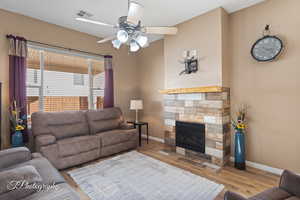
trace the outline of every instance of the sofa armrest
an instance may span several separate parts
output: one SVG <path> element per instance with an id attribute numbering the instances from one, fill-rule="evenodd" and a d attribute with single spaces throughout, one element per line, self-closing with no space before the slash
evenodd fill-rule
<path id="1" fill-rule="evenodd" d="M 36 152 L 40 152 L 41 151 L 41 147 L 51 145 L 56 143 L 56 137 L 52 135 L 40 135 L 35 137 L 35 150 Z"/>
<path id="2" fill-rule="evenodd" d="M 18 147 L 16 148 L 12 148 L 0 151 L 0 169 L 6 168 L 11 166 L 14 165 L 31 160 L 31 153 L 29 149 L 25 147 Z"/>
<path id="3" fill-rule="evenodd" d="M 56 142 L 56 137 L 52 135 L 39 135 L 41 136 L 36 136 L 35 141 L 36 139 L 36 145 L 41 146 L 46 146 L 51 144 L 55 144 Z"/>
<path id="4" fill-rule="evenodd" d="M 233 192 L 227 191 L 224 195 L 224 200 L 247 200 L 247 198 L 242 197 L 242 196 L 237 194 Z"/>
<path id="5" fill-rule="evenodd" d="M 123 122 L 122 124 L 121 122 L 120 128 L 123 129 L 127 130 L 132 129 L 134 129 L 134 125 L 133 124 L 129 124 L 125 122 Z"/>
<path id="6" fill-rule="evenodd" d="M 300 197 L 300 176 L 290 171 L 286 170 L 282 173 L 281 177 L 279 187 L 284 190 L 293 195 Z"/>

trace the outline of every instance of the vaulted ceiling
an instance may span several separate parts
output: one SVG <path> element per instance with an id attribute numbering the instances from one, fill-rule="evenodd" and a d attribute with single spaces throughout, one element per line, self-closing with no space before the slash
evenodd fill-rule
<path id="1" fill-rule="evenodd" d="M 100 37 L 104 37 L 112 35 L 114 32 L 113 28 L 94 25 L 81 22 L 75 20 L 76 13 L 83 10 L 93 14 L 93 19 L 102 21 L 107 23 L 116 24 L 119 17 L 127 14 L 127 0 L 0 0 L 0 8 L 25 15 L 51 23 Z M 261 2 L 265 0 L 135 0 L 145 6 L 145 12 L 143 20 L 143 25 L 152 26 L 172 26 L 204 13 L 218 7 L 222 7 L 230 13 Z M 161 37 L 162 36 L 151 36 L 152 41 Z"/>

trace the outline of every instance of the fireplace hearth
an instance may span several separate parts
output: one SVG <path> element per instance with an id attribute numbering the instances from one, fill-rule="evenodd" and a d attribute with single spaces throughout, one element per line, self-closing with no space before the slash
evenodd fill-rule
<path id="1" fill-rule="evenodd" d="M 176 135 L 176 146 L 202 153 L 205 153 L 205 126 L 204 124 L 196 123 L 184 122 L 180 121 L 176 121 L 176 127 L 175 125 Z"/>

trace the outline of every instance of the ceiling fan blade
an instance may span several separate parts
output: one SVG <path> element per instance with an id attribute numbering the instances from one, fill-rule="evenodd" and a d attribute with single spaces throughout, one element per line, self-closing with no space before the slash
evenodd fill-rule
<path id="1" fill-rule="evenodd" d="M 112 36 L 105 38 L 101 40 L 97 41 L 97 43 L 104 43 L 108 41 L 112 40 L 116 38 L 116 36 Z"/>
<path id="2" fill-rule="evenodd" d="M 129 8 L 127 18 L 127 22 L 131 23 L 132 24 L 137 25 L 141 20 L 143 16 L 143 11 L 144 9 L 142 5 L 136 2 L 132 1 L 129 4 Z"/>
<path id="3" fill-rule="evenodd" d="M 174 27 L 144 27 L 143 26 L 142 31 L 148 34 L 154 34 L 169 35 L 173 35 L 177 34 L 178 30 L 178 28 Z"/>
<path id="4" fill-rule="evenodd" d="M 84 18 L 80 17 L 77 17 L 76 20 L 80 21 L 94 24 L 99 25 L 105 26 L 114 27 L 114 25 L 109 24 L 97 21 Z"/>

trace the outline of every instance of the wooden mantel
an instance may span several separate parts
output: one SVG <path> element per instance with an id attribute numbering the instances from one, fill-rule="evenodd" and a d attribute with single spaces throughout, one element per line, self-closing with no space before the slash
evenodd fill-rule
<path id="1" fill-rule="evenodd" d="M 162 94 L 175 94 L 192 93 L 199 93 L 216 92 L 222 92 L 229 88 L 227 88 L 219 86 L 205 86 L 207 87 L 202 87 L 186 88 L 182 88 L 170 89 L 160 90 L 159 92 Z"/>

